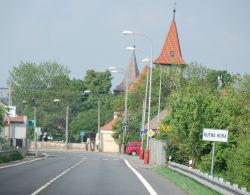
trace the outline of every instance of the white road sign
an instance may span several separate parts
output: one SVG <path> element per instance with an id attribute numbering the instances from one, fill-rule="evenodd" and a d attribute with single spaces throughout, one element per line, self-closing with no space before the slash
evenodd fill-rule
<path id="1" fill-rule="evenodd" d="M 203 140 L 207 141 L 222 142 L 227 142 L 228 138 L 228 130 L 224 130 L 212 129 L 203 129 Z"/>
<path id="2" fill-rule="evenodd" d="M 16 115 L 16 106 L 3 106 L 5 107 L 6 115 L 7 116 L 11 117 L 15 117 Z"/>

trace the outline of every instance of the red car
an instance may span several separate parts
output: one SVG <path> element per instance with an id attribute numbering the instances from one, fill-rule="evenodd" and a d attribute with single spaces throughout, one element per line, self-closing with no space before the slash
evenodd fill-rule
<path id="1" fill-rule="evenodd" d="M 132 142 L 128 142 L 126 146 L 126 153 L 129 154 L 134 155 L 132 156 L 139 155 L 140 152 L 141 142 L 134 141 Z"/>

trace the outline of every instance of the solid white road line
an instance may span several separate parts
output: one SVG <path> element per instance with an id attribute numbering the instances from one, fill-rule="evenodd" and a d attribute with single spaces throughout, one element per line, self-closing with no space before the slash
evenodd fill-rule
<path id="1" fill-rule="evenodd" d="M 139 179 L 143 184 L 151 195 L 158 195 L 157 193 L 152 187 L 140 173 L 134 169 L 126 159 L 124 159 L 124 160 L 126 164 L 134 173 Z"/>
<path id="2" fill-rule="evenodd" d="M 57 176 L 56 177 L 52 179 L 44 185 L 42 186 L 32 193 L 31 194 L 31 195 L 35 195 L 37 194 L 47 187 L 52 183 L 65 174 L 72 169 L 76 167 L 82 163 L 85 159 L 81 159 L 80 161 L 75 164 L 71 167 L 67 169 Z"/>

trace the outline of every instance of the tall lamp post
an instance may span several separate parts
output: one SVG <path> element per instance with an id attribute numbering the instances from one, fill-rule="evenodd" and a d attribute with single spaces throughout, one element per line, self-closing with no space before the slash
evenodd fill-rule
<path id="1" fill-rule="evenodd" d="M 125 140 L 125 136 L 127 131 L 127 109 L 128 105 L 127 107 L 128 97 L 128 76 L 125 71 L 125 70 L 122 69 L 117 67 L 109 67 L 109 69 L 111 72 L 112 73 L 121 73 L 125 75 L 125 102 L 124 115 L 124 119 L 123 124 L 124 122 L 124 127 L 122 141 L 122 153 L 124 153 Z"/>
<path id="2" fill-rule="evenodd" d="M 68 150 L 68 126 L 69 112 L 69 106 L 67 103 L 66 110 L 66 123 L 65 127 L 66 125 L 65 130 L 65 142 L 66 150 Z M 61 101 L 59 100 L 61 99 L 55 99 L 52 101 L 57 102 Z"/>
<path id="3" fill-rule="evenodd" d="M 98 147 L 98 151 L 101 152 L 101 146 L 102 148 L 101 142 L 100 127 L 100 98 L 97 98 L 98 110 L 98 115 L 97 119 L 98 127 L 98 141 L 99 139 Z M 90 90 L 86 90 L 82 93 L 85 94 L 91 93 L 91 91 Z"/>
<path id="4" fill-rule="evenodd" d="M 146 112 L 147 102 L 148 88 L 149 72 L 148 70 L 147 73 L 146 83 L 145 90 L 145 96 L 143 101 L 143 105 L 142 120 L 142 130 L 145 130 L 145 126 Z M 144 136 L 142 136 L 142 142 L 140 150 L 140 158 L 141 160 L 144 159 L 144 150 L 143 148 Z M 149 58 L 145 58 L 141 61 L 143 61 L 143 63 L 147 63 L 150 62 Z"/>
<path id="5" fill-rule="evenodd" d="M 153 45 L 151 39 L 147 36 L 143 34 L 134 33 L 133 31 L 124 30 L 122 33 L 125 35 L 131 35 L 143 37 L 149 42 L 150 46 L 150 67 L 149 88 L 148 106 L 148 125 L 147 129 L 149 130 L 150 126 L 150 122 L 151 106 L 151 99 L 152 81 L 152 77 L 153 59 Z M 149 137 L 147 134 L 147 143 L 144 158 L 144 164 L 148 164 L 149 162 Z"/>

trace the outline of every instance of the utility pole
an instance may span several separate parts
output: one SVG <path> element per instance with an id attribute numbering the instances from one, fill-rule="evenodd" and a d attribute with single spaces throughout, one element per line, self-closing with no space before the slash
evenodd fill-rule
<path id="1" fill-rule="evenodd" d="M 66 149 L 68 149 L 68 121 L 69 109 L 69 105 L 67 105 L 66 110 Z"/>
<path id="2" fill-rule="evenodd" d="M 37 111 L 35 106 L 34 109 L 34 141 L 35 145 L 36 157 L 38 156 L 37 141 L 37 137 L 36 124 L 37 124 L 36 119 L 36 113 Z"/>
<path id="3" fill-rule="evenodd" d="M 99 138 L 98 149 L 100 153 L 101 151 L 101 146 L 102 148 L 101 143 L 100 126 L 100 100 L 98 97 L 98 140 Z"/>
<path id="4" fill-rule="evenodd" d="M 9 126 L 8 135 L 8 140 L 9 148 L 11 145 L 11 137 L 10 139 L 11 133 L 11 122 L 9 114 L 8 116 L 8 122 Z M 12 107 L 12 103 L 11 90 L 11 82 L 10 80 L 9 91 L 8 98 L 8 102 L 9 110 L 11 105 Z"/>
<path id="5" fill-rule="evenodd" d="M 12 83 L 10 80 L 9 91 L 8 104 L 10 106 L 12 106 Z"/>
<path id="6" fill-rule="evenodd" d="M 160 77 L 159 90 L 158 105 L 158 116 L 157 123 L 161 122 L 160 121 L 160 112 L 161 98 L 161 94 L 162 80 L 162 67 L 160 67 Z"/>

